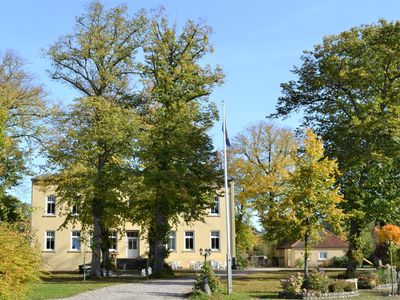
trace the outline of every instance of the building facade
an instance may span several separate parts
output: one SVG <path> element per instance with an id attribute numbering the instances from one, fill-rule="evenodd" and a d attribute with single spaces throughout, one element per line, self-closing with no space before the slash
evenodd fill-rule
<path id="1" fill-rule="evenodd" d="M 312 267 L 328 266 L 334 257 L 341 257 L 345 256 L 348 250 L 349 244 L 332 233 L 326 230 L 320 233 L 320 239 L 314 247 L 310 250 L 309 257 L 309 266 Z M 299 267 L 299 261 L 304 261 L 304 243 L 301 239 L 297 241 L 284 243 L 278 246 L 276 250 L 278 261 L 278 266 L 283 267 Z"/>
<path id="2" fill-rule="evenodd" d="M 66 218 L 62 215 L 63 208 L 59 203 L 54 186 L 44 186 L 38 183 L 37 179 L 32 179 L 32 227 L 36 235 L 37 241 L 42 253 L 43 262 L 42 269 L 48 271 L 77 271 L 80 264 L 91 262 L 91 250 L 89 244 L 83 237 L 79 225 L 69 225 L 65 228 L 60 228 Z M 217 269 L 222 269 L 226 267 L 227 244 L 226 225 L 226 210 L 225 199 L 216 195 L 214 205 L 209 211 L 203 222 L 196 221 L 188 225 L 183 222 L 171 230 L 166 247 L 170 252 L 167 262 L 175 269 L 197 269 L 204 260 L 199 251 L 201 249 L 211 248 L 211 254 L 207 259 L 211 261 L 212 266 Z M 127 259 L 133 260 L 147 257 L 148 245 L 146 238 L 140 227 L 134 224 L 127 223 L 123 232 L 114 231 L 110 237 L 112 241 L 110 250 L 111 256 L 115 261 Z M 231 246 L 232 256 L 235 257 L 235 236 L 233 182 L 231 182 L 229 187 L 231 214 L 230 224 L 231 228 Z"/>

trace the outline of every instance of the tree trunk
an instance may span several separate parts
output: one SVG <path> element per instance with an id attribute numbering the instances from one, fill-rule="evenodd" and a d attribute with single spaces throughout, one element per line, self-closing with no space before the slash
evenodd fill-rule
<path id="1" fill-rule="evenodd" d="M 304 238 L 304 275 L 305 279 L 308 279 L 309 277 L 309 265 L 308 261 L 309 253 L 308 249 L 309 245 L 309 236 L 307 232 L 306 231 Z"/>
<path id="2" fill-rule="evenodd" d="M 97 278 L 101 277 L 101 241 L 102 237 L 101 216 L 99 210 L 99 204 L 100 206 L 99 200 L 95 200 L 93 204 L 92 210 L 93 218 L 93 228 L 92 251 L 92 255 L 91 268 L 90 277 Z"/>
<path id="3" fill-rule="evenodd" d="M 350 226 L 349 245 L 349 249 L 347 253 L 348 259 L 348 263 L 346 273 L 346 277 L 349 278 L 354 278 L 356 277 L 357 267 L 359 266 L 360 262 L 360 245 L 361 227 L 358 221 L 356 220 L 350 220 Z"/>
<path id="4" fill-rule="evenodd" d="M 159 274 L 163 271 L 164 267 L 165 252 L 166 250 L 164 244 L 165 238 L 169 230 L 168 222 L 163 211 L 162 210 L 161 206 L 158 205 L 155 212 L 156 216 L 155 232 L 154 245 L 154 271 L 153 269 L 154 274 Z"/>
<path id="5" fill-rule="evenodd" d="M 102 264 L 104 271 L 105 269 L 105 274 L 102 274 L 107 277 L 109 276 L 110 266 L 110 255 L 109 248 L 108 246 L 104 246 L 103 248 L 102 246 Z"/>

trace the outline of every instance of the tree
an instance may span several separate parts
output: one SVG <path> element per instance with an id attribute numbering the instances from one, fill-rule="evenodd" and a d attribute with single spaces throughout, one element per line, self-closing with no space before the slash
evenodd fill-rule
<path id="1" fill-rule="evenodd" d="M 135 202 L 132 207 L 133 220 L 138 220 L 147 229 L 150 245 L 150 254 L 154 259 L 154 273 L 159 274 L 164 270 L 165 246 L 166 237 L 172 226 L 181 220 L 188 222 L 199 219 L 204 215 L 206 208 L 212 205 L 218 180 L 217 159 L 211 140 L 207 133 L 216 118 L 216 108 L 207 101 L 214 86 L 222 82 L 222 74 L 219 68 L 213 69 L 209 66 L 202 66 L 200 62 L 206 54 L 213 51 L 208 39 L 210 31 L 208 27 L 189 21 L 180 32 L 175 26 L 170 26 L 166 18 L 156 16 L 150 23 L 146 46 L 144 47 L 145 61 L 142 67 L 142 76 L 145 87 L 143 96 L 148 102 L 143 108 L 143 119 L 146 125 L 144 132 L 145 138 L 141 144 L 139 159 L 142 164 L 143 185 L 145 192 L 141 201 Z"/>
<path id="2" fill-rule="evenodd" d="M 254 209 L 258 214 L 261 224 L 265 225 L 268 213 L 280 200 L 288 191 L 288 187 L 287 182 L 290 176 L 290 171 L 293 167 L 293 153 L 297 148 L 297 142 L 291 130 L 263 122 L 259 122 L 246 128 L 243 132 L 238 134 L 233 141 L 232 146 L 229 150 L 229 174 L 235 178 L 235 185 L 238 190 L 236 201 L 238 222 L 243 224 L 248 218 L 248 216 Z M 240 229 L 241 225 L 236 228 Z"/>
<path id="3" fill-rule="evenodd" d="M 44 99 L 44 93 L 42 87 L 34 83 L 31 75 L 24 71 L 24 67 L 25 61 L 12 51 L 8 51 L 0 55 L 0 197 L 5 201 L 6 194 L 8 190 L 20 184 L 22 178 L 29 173 L 28 163 L 34 148 L 38 145 L 36 142 L 41 140 L 45 123 L 50 112 Z"/>
<path id="4" fill-rule="evenodd" d="M 399 145 L 398 140 L 400 124 L 398 119 L 399 105 L 398 91 L 400 82 L 398 74 L 400 65 L 398 41 L 400 36 L 400 22 L 391 23 L 381 20 L 378 24 L 355 27 L 339 34 L 325 37 L 322 44 L 316 45 L 313 51 L 306 51 L 302 58 L 302 67 L 292 70 L 298 79 L 281 84 L 283 95 L 278 100 L 276 116 L 285 116 L 300 109 L 304 110 L 304 125 L 312 127 L 324 140 L 328 156 L 337 159 L 342 176 L 338 179 L 346 201 L 343 206 L 345 212 L 351 216 L 349 227 L 349 260 L 347 275 L 353 278 L 357 265 L 361 262 L 360 239 L 362 230 L 372 222 L 379 223 L 397 222 L 399 217 L 399 183 L 398 178 L 399 170 Z"/>
<path id="5" fill-rule="evenodd" d="M 304 242 L 304 269 L 305 277 L 308 278 L 308 264 L 309 252 L 313 245 L 320 239 L 320 235 L 327 223 L 333 226 L 340 227 L 344 216 L 342 210 L 338 207 L 343 201 L 343 197 L 339 192 L 339 187 L 335 186 L 338 173 L 338 167 L 336 161 L 330 159 L 324 156 L 324 150 L 322 141 L 309 129 L 306 134 L 306 138 L 304 142 L 304 147 L 294 158 L 294 170 L 288 182 L 289 191 L 278 204 L 278 205 L 269 211 L 264 224 L 267 233 L 281 234 L 286 231 L 290 233 L 296 239 L 301 238 Z"/>
<path id="6" fill-rule="evenodd" d="M 31 234 L 28 232 L 22 232 L 18 230 L 19 226 L 13 226 L 0 221 L 0 250 L 2 254 L 0 257 L 0 299 L 23 299 L 29 287 L 29 284 L 36 281 L 40 281 L 41 272 L 39 270 L 41 259 L 40 251 L 36 247 L 31 246 L 32 238 Z"/>
<path id="7" fill-rule="evenodd" d="M 49 50 L 48 55 L 52 62 L 53 69 L 51 73 L 52 78 L 73 87 L 83 95 L 68 113 L 61 117 L 56 135 L 55 142 L 50 145 L 49 158 L 56 171 L 55 182 L 57 186 L 57 192 L 68 206 L 78 204 L 80 208 L 79 220 L 84 227 L 89 224 L 93 231 L 92 276 L 100 277 L 100 252 L 103 252 L 103 262 L 106 266 L 109 260 L 107 243 L 110 230 L 122 223 L 124 219 L 118 220 L 122 212 L 126 212 L 127 199 L 124 193 L 134 173 L 136 144 L 139 125 L 137 115 L 134 108 L 137 101 L 133 90 L 134 74 L 138 72 L 135 56 L 143 41 L 146 19 L 142 11 L 132 18 L 127 15 L 127 7 L 123 6 L 107 10 L 98 2 L 92 2 L 85 13 L 76 19 L 75 33 L 61 37 Z M 67 218 L 66 222 L 73 221 L 73 218 Z"/>
<path id="8" fill-rule="evenodd" d="M 393 271 L 393 251 L 395 246 L 396 245 L 400 245 L 400 227 L 397 226 L 392 224 L 387 224 L 381 228 L 377 228 L 377 232 L 379 239 L 381 243 L 385 243 L 388 242 L 389 244 L 390 263 L 391 267 L 390 273 L 392 289 L 392 295 L 395 295 L 394 290 L 394 275 L 392 271 L 396 272 L 395 267 Z M 400 288 L 398 288 L 397 293 L 398 294 L 399 294 Z"/>

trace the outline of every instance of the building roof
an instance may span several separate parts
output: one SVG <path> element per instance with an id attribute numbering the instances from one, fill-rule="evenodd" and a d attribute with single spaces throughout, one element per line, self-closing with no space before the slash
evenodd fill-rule
<path id="1" fill-rule="evenodd" d="M 349 242 L 344 241 L 337 236 L 330 232 L 326 230 L 325 230 L 320 233 L 321 240 L 320 238 L 320 240 L 316 245 L 311 248 L 316 249 L 325 249 L 329 248 L 338 249 L 348 249 L 349 244 L 347 243 Z M 281 249 L 287 249 L 291 248 L 298 249 L 303 249 L 304 247 L 304 241 L 300 240 L 293 242 L 285 242 L 281 244 L 276 248 Z"/>

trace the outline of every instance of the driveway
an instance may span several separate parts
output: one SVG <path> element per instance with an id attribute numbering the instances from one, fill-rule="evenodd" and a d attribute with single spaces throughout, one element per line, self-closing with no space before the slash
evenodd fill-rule
<path id="1" fill-rule="evenodd" d="M 194 279 L 174 279 L 170 280 L 151 280 L 143 282 L 122 284 L 107 287 L 79 294 L 75 296 L 63 299 L 76 300 L 88 300 L 92 299 L 97 300 L 119 300 L 136 299 L 140 300 L 153 299 L 183 299 L 192 289 L 194 283 Z"/>

